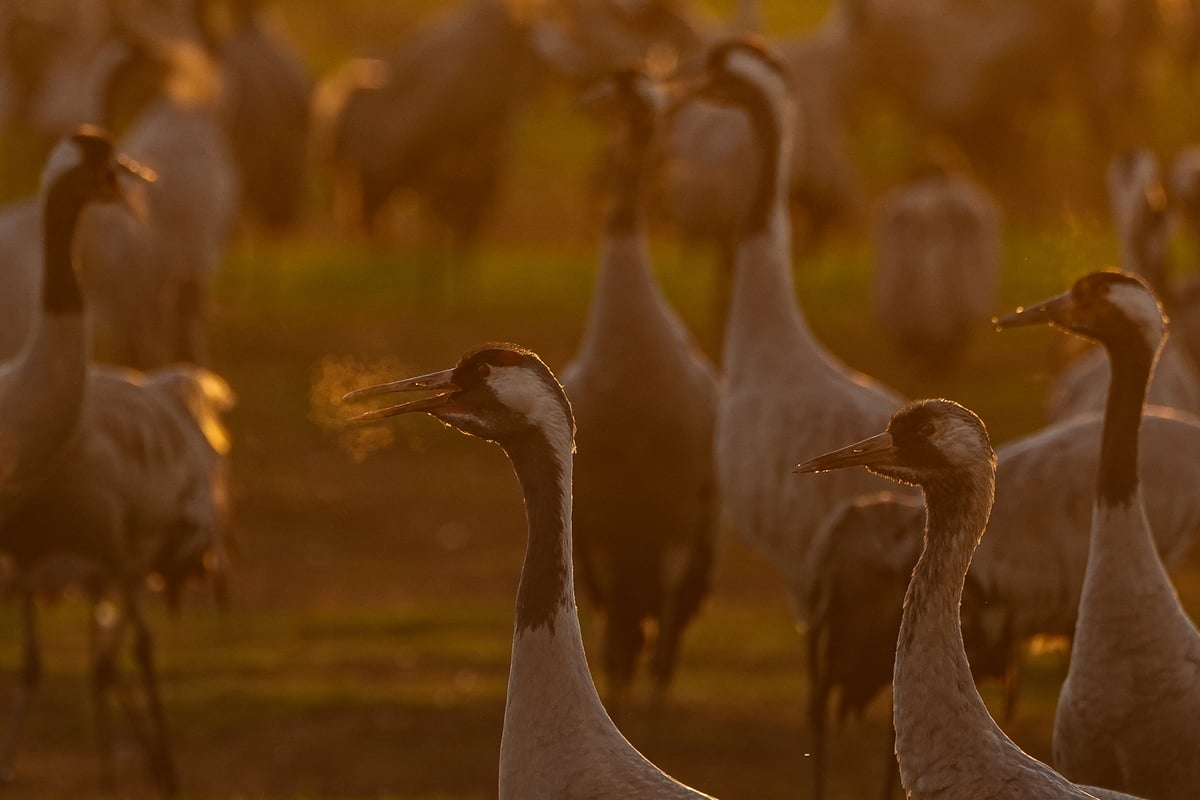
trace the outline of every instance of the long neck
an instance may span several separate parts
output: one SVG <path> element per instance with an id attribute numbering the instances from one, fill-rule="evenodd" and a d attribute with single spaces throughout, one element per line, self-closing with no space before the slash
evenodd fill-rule
<path id="1" fill-rule="evenodd" d="M 541 436 L 531 436 L 507 449 L 523 489 L 528 527 L 528 541 L 517 600 L 516 629 L 518 637 L 527 631 L 544 628 L 554 635 L 562 617 L 574 618 L 574 604 L 571 550 L 571 457 L 555 453 L 549 442 Z"/>
<path id="2" fill-rule="evenodd" d="M 1104 420 L 1087 564 L 1080 598 L 1075 647 L 1087 649 L 1089 643 L 1104 642 L 1102 631 L 1112 627 L 1110 620 L 1127 617 L 1132 610 L 1145 609 L 1153 596 L 1158 604 L 1155 616 L 1164 623 L 1170 615 L 1186 620 L 1156 548 L 1145 514 L 1138 472 L 1141 413 L 1156 354 L 1145 341 L 1129 336 L 1119 343 L 1106 344 L 1111 364 L 1111 377 Z M 1140 603 L 1130 604 L 1129 597 L 1137 594 Z M 1101 639 L 1092 638 L 1099 631 Z"/>
<path id="3" fill-rule="evenodd" d="M 723 344 L 723 360 L 735 381 L 745 374 L 756 374 L 800 367 L 814 375 L 832 369 L 828 354 L 813 335 L 796 301 L 791 269 L 791 230 L 783 195 L 788 155 L 787 145 L 790 109 L 785 101 L 774 105 L 756 94 L 757 101 L 744 107 L 751 121 L 761 158 L 752 206 L 742 238 L 737 247 L 733 293 Z"/>
<path id="4" fill-rule="evenodd" d="M 642 224 L 647 153 L 650 146 L 652 122 L 640 113 L 631 113 L 626 130 L 620 135 L 614 167 L 614 190 L 605 229 L 610 236 L 626 236 L 639 232 Z"/>
<path id="5" fill-rule="evenodd" d="M 912 788 L 916 775 L 927 774 L 945 759 L 955 759 L 959 753 L 974 753 L 1001 734 L 976 690 L 963 645 L 959 609 L 966 572 L 988 519 L 994 495 L 994 470 L 984 466 L 956 474 L 952 479 L 924 486 L 927 514 L 924 550 L 915 568 L 905 600 L 894 669 L 894 715 L 897 753 L 905 785 Z"/>
<path id="6" fill-rule="evenodd" d="M 749 237 L 766 232 L 771 224 L 773 215 L 784 208 L 784 193 L 790 153 L 790 118 L 792 113 L 787 101 L 782 99 L 774 103 L 765 95 L 756 93 L 749 96 L 742 107 L 750 120 L 759 157 L 759 168 L 746 221 L 745 236 Z"/>
<path id="7" fill-rule="evenodd" d="M 501 751 L 501 800 L 544 793 L 540 783 L 545 777 L 537 765 L 545 760 L 547 751 L 556 747 L 573 748 L 597 736 L 626 747 L 601 704 L 588 669 L 575 604 L 572 567 L 571 510 L 571 452 L 557 452 L 541 437 L 532 437 L 524 443 L 506 448 L 524 490 L 528 529 L 528 544 L 518 593 L 514 640 Z"/>
<path id="8" fill-rule="evenodd" d="M 50 316 L 66 314 L 79 315 L 83 310 L 83 300 L 73 264 L 72 251 L 75 229 L 84 205 L 83 201 L 63 187 L 52 186 L 46 196 L 42 210 L 43 218 L 43 250 L 44 260 L 42 302 L 44 312 Z"/>
<path id="9" fill-rule="evenodd" d="M 1142 410 L 1156 354 L 1143 340 L 1130 337 L 1106 345 L 1111 365 L 1111 378 L 1107 397 L 1098 474 L 1098 500 L 1109 505 L 1128 504 L 1138 491 L 1138 444 Z"/>
<path id="10" fill-rule="evenodd" d="M 77 428 L 86 389 L 87 347 L 82 297 L 73 271 L 71 254 L 73 233 L 82 203 L 72 201 L 71 195 L 51 189 L 43 207 L 43 244 L 44 252 L 42 299 L 43 313 L 13 365 L 0 373 L 0 415 L 7 433 L 16 433 L 6 440 L 5 478 L 0 481 L 0 518 L 16 498 L 24 498 L 39 485 Z"/>
<path id="11" fill-rule="evenodd" d="M 601 247 L 600 260 L 595 289 L 584 330 L 580 356 L 596 360 L 599 351 L 609 352 L 609 358 L 623 360 L 631 357 L 630 348 L 644 348 L 647 342 L 656 345 L 669 340 L 669 331 L 663 326 L 670 312 L 652 275 L 649 254 L 642 223 L 643 195 L 641 171 L 634 167 L 618 167 L 617 183 Z"/>

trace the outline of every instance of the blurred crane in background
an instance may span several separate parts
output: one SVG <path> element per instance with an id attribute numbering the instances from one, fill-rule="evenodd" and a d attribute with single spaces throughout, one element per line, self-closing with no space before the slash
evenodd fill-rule
<path id="1" fill-rule="evenodd" d="M 656 285 L 649 262 L 646 211 L 651 153 L 660 131 L 666 99 L 648 74 L 626 69 L 591 90 L 592 104 L 617 118 L 615 142 L 606 160 L 611 189 L 596 286 L 578 353 L 561 375 L 576 420 L 575 547 L 585 589 L 604 615 L 603 664 L 608 683 L 610 710 L 620 714 L 644 646 L 646 626 L 653 626 L 651 673 L 656 707 L 663 702 L 676 666 L 682 635 L 710 590 L 716 561 L 718 512 L 712 451 L 717 386 L 714 371 Z"/>
<path id="2" fill-rule="evenodd" d="M 879 203 L 874 230 L 875 258 L 873 297 L 874 309 L 887 334 L 932 373 L 949 371 L 969 339 L 971 331 L 989 317 L 996 304 L 1000 273 L 1001 249 L 998 207 L 984 189 L 966 177 L 937 168 L 889 192 Z"/>

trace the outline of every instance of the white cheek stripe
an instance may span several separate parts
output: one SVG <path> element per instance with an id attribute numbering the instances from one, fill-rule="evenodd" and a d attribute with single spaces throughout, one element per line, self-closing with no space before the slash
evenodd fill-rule
<path id="1" fill-rule="evenodd" d="M 569 422 L 565 414 L 559 397 L 535 375 L 521 367 L 494 367 L 487 381 L 499 400 L 507 407 L 528 417 L 532 423 L 544 432 L 555 451 L 569 459 L 572 448 L 572 438 Z"/>
<path id="2" fill-rule="evenodd" d="M 83 163 L 83 154 L 78 144 L 72 139 L 68 138 L 55 147 L 48 159 L 42 173 L 42 185 L 47 186 L 72 169 Z"/>
<path id="3" fill-rule="evenodd" d="M 728 69 L 748 82 L 766 92 L 774 107 L 781 108 L 788 102 L 787 86 L 777 72 L 752 53 L 741 50 L 735 50 L 729 54 L 727 62 Z"/>
<path id="4" fill-rule="evenodd" d="M 1164 324 L 1162 314 L 1153 296 L 1142 288 L 1129 285 L 1118 284 L 1110 286 L 1107 296 L 1108 301 L 1134 322 L 1145 338 L 1147 343 L 1151 349 L 1156 349 L 1164 331 Z"/>

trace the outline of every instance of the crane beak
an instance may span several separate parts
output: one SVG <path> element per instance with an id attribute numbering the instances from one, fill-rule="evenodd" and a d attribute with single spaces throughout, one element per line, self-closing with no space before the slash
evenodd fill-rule
<path id="1" fill-rule="evenodd" d="M 156 182 L 158 177 L 156 171 L 127 156 L 122 154 L 115 156 L 114 163 L 119 170 L 140 180 L 147 183 L 152 183 Z"/>
<path id="2" fill-rule="evenodd" d="M 1044 324 L 1060 323 L 1065 321 L 1073 307 L 1072 295 L 1068 292 L 1030 307 L 1018 307 L 1014 312 L 1002 317 L 993 317 L 992 322 L 998 332 L 1016 327 Z"/>
<path id="3" fill-rule="evenodd" d="M 130 176 L 139 182 L 148 183 L 153 183 L 157 181 L 157 173 L 152 169 L 123 154 L 114 156 L 112 163 L 114 171 L 111 200 L 128 210 L 133 217 L 140 222 L 144 223 L 148 220 L 149 214 L 144 197 L 140 193 L 132 194 L 123 187 L 120 180 L 120 176 Z"/>
<path id="4" fill-rule="evenodd" d="M 369 422 L 403 414 L 417 412 L 425 412 L 430 413 L 445 409 L 452 404 L 452 398 L 462 389 L 452 381 L 454 369 L 447 369 L 442 371 L 387 383 L 364 387 L 348 393 L 342 398 L 343 403 L 353 401 L 366 397 L 397 393 L 423 391 L 434 391 L 434 395 L 363 413 L 348 419 L 347 423 L 353 424 Z"/>
<path id="5" fill-rule="evenodd" d="M 798 465 L 794 470 L 795 474 L 815 473 L 855 466 L 864 466 L 893 463 L 897 453 L 891 434 L 886 431 L 853 444 L 813 458 Z"/>

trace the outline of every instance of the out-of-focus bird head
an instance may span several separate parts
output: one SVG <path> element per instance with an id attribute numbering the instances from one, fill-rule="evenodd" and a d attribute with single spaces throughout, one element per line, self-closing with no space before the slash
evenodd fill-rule
<path id="1" fill-rule="evenodd" d="M 119 175 L 124 174 L 146 181 L 156 180 L 154 172 L 125 156 L 115 152 L 110 137 L 103 129 L 85 124 L 59 141 L 47 160 L 41 179 L 42 191 L 47 198 L 53 198 L 57 201 L 81 204 L 92 201 L 127 203 L 119 181 Z"/>
<path id="2" fill-rule="evenodd" d="M 751 108 L 767 103 L 773 109 L 790 103 L 791 94 L 787 69 L 762 40 L 753 36 L 740 36 L 723 40 L 708 51 L 704 66 L 704 77 L 692 88 L 691 95 L 723 105 Z"/>

